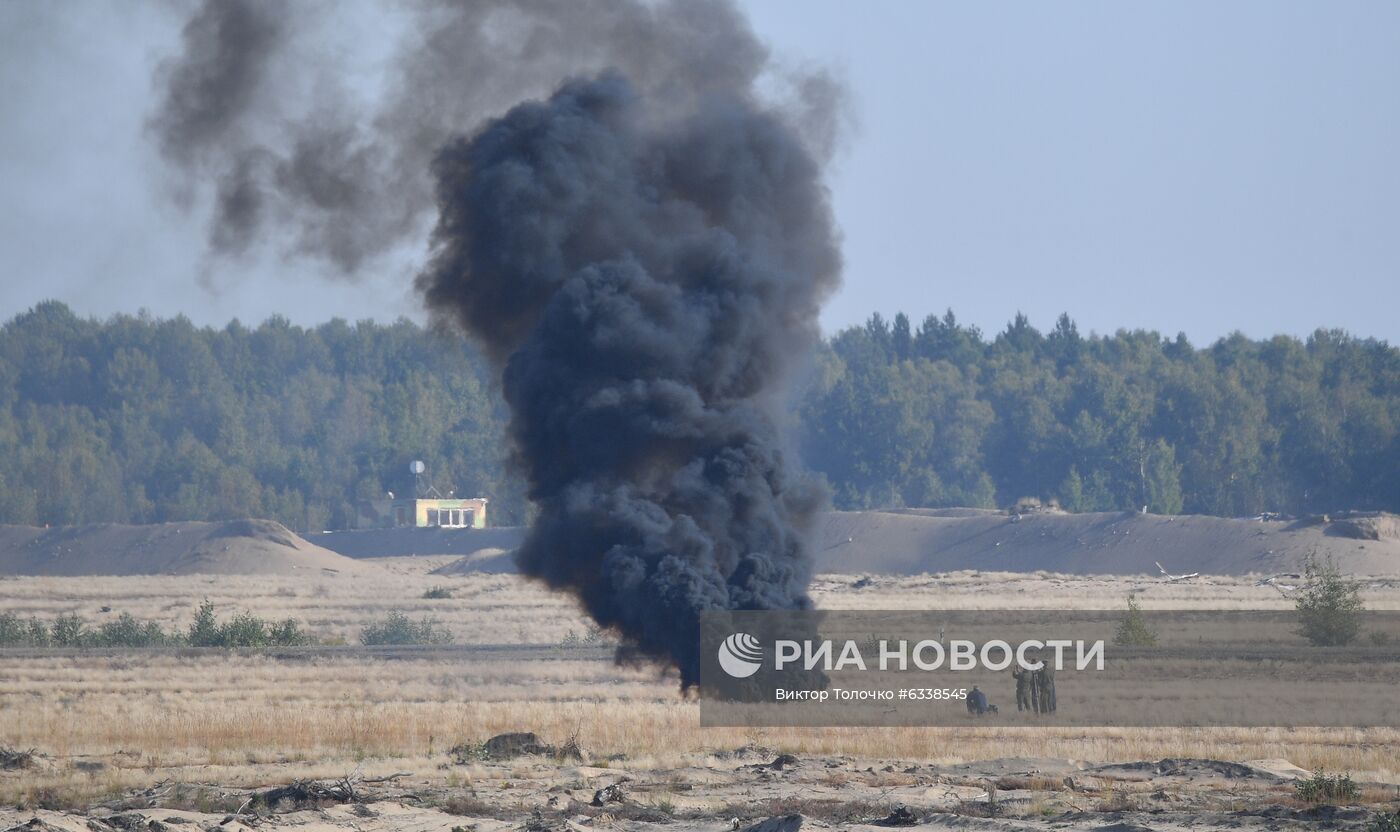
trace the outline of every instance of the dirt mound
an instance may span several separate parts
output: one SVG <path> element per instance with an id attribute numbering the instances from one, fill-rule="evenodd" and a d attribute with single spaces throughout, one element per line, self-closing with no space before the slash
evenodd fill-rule
<path id="1" fill-rule="evenodd" d="M 0 574 L 54 576 L 176 574 L 295 574 L 300 572 L 324 574 L 373 572 L 374 568 L 307 542 L 276 522 L 264 520 L 240 520 L 221 522 L 186 522 L 146 525 L 99 524 L 45 528 L 0 525 Z"/>
<path id="2" fill-rule="evenodd" d="M 468 556 L 489 551 L 509 551 L 518 547 L 523 539 L 525 531 L 524 527 L 495 527 L 480 529 L 406 528 L 335 531 L 306 537 L 307 541 L 315 545 L 352 558 L 372 558 L 396 556 L 426 556 L 445 555 Z M 513 568 L 501 570 L 467 570 L 472 571 L 512 571 Z"/>
<path id="3" fill-rule="evenodd" d="M 746 827 L 744 832 L 796 832 L 803 826 L 804 818 L 802 814 L 790 814 L 788 815 L 771 817 L 758 823 Z"/>
<path id="4" fill-rule="evenodd" d="M 1235 519 L 1193 515 L 1169 516 L 1120 512 L 1077 514 L 1049 512 L 1013 516 L 985 509 L 906 509 L 897 511 L 829 512 L 820 517 L 813 547 L 819 573 L 904 575 L 969 570 L 1006 572 L 1123 575 L 1158 575 L 1157 562 L 1171 572 L 1234 575 L 1299 572 L 1308 554 L 1333 558 L 1343 571 L 1371 575 L 1400 574 L 1400 517 L 1382 514 L 1297 521 L 1282 519 Z M 460 559 L 434 570 L 442 575 L 515 572 L 511 552 L 524 536 L 521 528 L 462 531 L 449 530 L 393 530 L 323 534 L 337 551 L 366 557 L 372 554 L 446 554 L 449 549 L 464 550 Z"/>
<path id="5" fill-rule="evenodd" d="M 906 574 L 968 570 L 1019 572 L 1046 571 L 1073 574 L 1158 574 L 1157 562 L 1173 573 L 1196 572 L 1229 575 L 1298 572 L 1309 553 L 1333 558 L 1343 571 L 1371 575 L 1400 574 L 1400 534 L 1394 533 L 1396 518 L 1390 515 L 1322 521 L 1310 524 L 1279 520 L 1232 519 L 1203 516 L 1164 516 L 1138 513 L 1032 514 L 1016 517 L 1000 513 L 938 514 L 869 511 L 827 513 L 819 519 L 815 548 L 818 572 Z M 1368 527 L 1364 536 L 1352 527 L 1363 522 Z"/>
<path id="6" fill-rule="evenodd" d="M 513 556 L 513 550 L 494 548 L 488 548 L 463 557 L 432 571 L 432 574 L 443 575 L 460 575 L 478 573 L 513 573 L 517 571 Z"/>
<path id="7" fill-rule="evenodd" d="M 300 538 L 288 529 L 275 521 L 252 519 L 245 519 L 223 522 L 209 534 L 209 538 L 247 538 L 296 549 Z"/>
<path id="8" fill-rule="evenodd" d="M 1165 778 L 1183 778 L 1193 780 L 1230 780 L 1257 779 L 1270 783 L 1281 782 L 1284 778 L 1260 767 L 1244 763 L 1207 759 L 1185 758 L 1178 759 L 1168 758 L 1153 762 L 1147 761 L 1107 764 L 1086 769 L 1086 773 L 1098 776 L 1121 780 L 1155 781 Z"/>
<path id="9" fill-rule="evenodd" d="M 1388 541 L 1400 541 L 1400 517 L 1387 513 L 1349 516 L 1333 520 L 1325 527 L 1325 533 L 1331 536 L 1345 537 L 1361 540 Z"/>
<path id="10" fill-rule="evenodd" d="M 1079 514 L 1049 512 L 1012 516 L 991 510 L 954 508 L 825 513 L 820 517 L 813 547 L 819 573 L 906 575 L 964 570 L 1119 575 L 1158 575 L 1157 562 L 1172 572 L 1233 575 L 1299 572 L 1306 556 L 1332 557 L 1343 571 L 1371 575 L 1400 574 L 1400 518 L 1384 513 L 1306 519 L 1235 519 L 1193 515 L 1169 516 L 1120 512 Z M 432 570 L 437 575 L 516 572 L 511 552 L 522 542 L 525 528 L 509 527 L 472 530 L 442 529 L 391 529 L 331 532 L 302 539 L 274 522 L 250 520 L 218 524 L 172 524 L 162 527 L 71 527 L 75 529 L 219 526 L 201 537 L 216 549 L 221 537 L 282 555 L 283 569 L 269 569 L 265 560 L 239 569 L 213 562 L 193 567 L 182 562 L 116 574 L 155 572 L 245 572 L 288 571 L 295 566 L 352 570 L 346 558 L 454 556 L 458 559 Z M 0 527 L 0 574 L 93 574 L 79 571 L 23 571 L 42 567 L 18 566 L 13 552 L 30 538 L 62 531 Z M 316 551 L 330 562 L 285 561 L 286 552 Z M 41 546 L 60 549 L 67 544 L 52 538 Z"/>

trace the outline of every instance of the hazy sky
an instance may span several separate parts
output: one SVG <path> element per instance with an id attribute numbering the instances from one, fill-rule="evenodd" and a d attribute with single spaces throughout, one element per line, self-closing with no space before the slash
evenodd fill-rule
<path id="1" fill-rule="evenodd" d="M 1065 310 L 1087 331 L 1145 327 L 1205 342 L 1237 328 L 1253 336 L 1336 327 L 1400 342 L 1400 2 L 1164 2 L 1038 3 L 746 0 L 754 26 L 784 60 L 835 65 L 849 81 L 858 128 L 849 136 L 830 177 L 848 258 L 845 285 L 822 318 L 828 330 L 903 309 L 917 319 L 950 306 L 965 320 L 996 331 L 1019 309 L 1044 330 Z M 159 316 L 182 312 L 201 323 L 252 322 L 278 311 L 299 322 L 419 314 L 410 286 L 417 252 L 408 251 L 359 285 L 325 279 L 316 265 L 269 255 L 236 265 L 206 262 L 202 209 L 184 213 L 168 197 L 169 181 L 142 128 L 153 101 L 151 67 L 177 48 L 180 18 L 168 3 L 52 3 L 0 1 L 0 319 L 55 297 L 90 315 L 146 308 Z"/>

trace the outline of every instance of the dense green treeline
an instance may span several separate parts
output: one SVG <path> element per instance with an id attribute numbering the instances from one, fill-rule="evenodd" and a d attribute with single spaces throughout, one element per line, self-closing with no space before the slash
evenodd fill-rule
<path id="1" fill-rule="evenodd" d="M 1236 334 L 1203 349 L 1150 332 L 1122 331 L 1107 337 L 1083 337 L 1066 315 L 1045 335 L 1020 315 L 990 341 L 949 314 L 929 317 L 916 328 L 901 314 L 891 323 L 876 315 L 866 324 L 834 336 L 800 407 L 805 462 L 830 478 L 838 506 L 1005 505 L 1025 495 L 1055 500 L 1074 511 L 1132 509 L 1239 516 L 1268 511 L 1299 513 L 1354 508 L 1400 509 L 1400 351 L 1381 341 L 1356 339 L 1338 331 L 1318 331 L 1304 341 L 1282 336 L 1257 342 Z"/>
<path id="2" fill-rule="evenodd" d="M 793 410 L 804 462 L 827 478 L 838 507 L 913 505 L 1003 505 L 1023 496 L 1053 498 L 1076 510 L 1140 508 L 1228 515 L 1400 507 L 1400 352 L 1380 342 L 1320 331 L 1304 342 L 1283 337 L 1258 342 L 1234 335 L 1204 349 L 1143 331 L 1082 338 L 1067 317 L 1043 335 L 1021 316 L 991 340 L 948 315 L 913 327 L 903 315 L 843 331 L 823 346 Z M 197 328 L 187 320 L 120 316 L 102 322 L 78 317 L 61 303 L 44 303 L 0 326 L 0 522 L 44 524 L 270 517 L 301 531 L 347 526 L 355 500 L 408 489 L 407 462 L 424 458 L 438 487 L 491 498 L 493 524 L 520 523 L 527 513 L 520 485 L 507 471 L 501 441 L 505 412 L 482 361 L 461 341 L 403 321 L 387 325 L 336 321 L 305 329 L 276 317 L 256 327 Z"/>
<path id="3" fill-rule="evenodd" d="M 410 488 L 409 461 L 425 459 L 439 488 L 494 497 L 495 523 L 520 522 L 522 499 L 505 473 L 500 448 L 504 407 L 491 392 L 482 365 L 460 342 L 433 334 L 409 322 L 350 325 L 338 320 L 307 330 L 275 317 L 252 330 L 235 322 L 222 329 L 197 328 L 187 320 L 121 316 L 102 322 L 81 319 L 60 303 L 44 303 L 0 328 L 0 522 L 43 524 L 269 517 L 301 531 L 343 527 L 351 522 L 354 500 Z"/>

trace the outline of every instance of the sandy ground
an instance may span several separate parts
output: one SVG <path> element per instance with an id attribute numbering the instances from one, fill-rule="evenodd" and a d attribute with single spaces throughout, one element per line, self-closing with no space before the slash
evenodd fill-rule
<path id="1" fill-rule="evenodd" d="M 0 575 L 60 576 L 99 575 L 218 574 L 228 575 L 267 574 L 365 573 L 366 567 L 361 563 L 312 544 L 277 523 L 263 519 L 219 522 L 184 522 L 136 526 L 104 524 L 42 528 L 19 526 L 0 526 Z"/>
<path id="2" fill-rule="evenodd" d="M 1106 764 L 1055 758 L 1001 758 L 961 764 L 924 764 L 880 758 L 845 756 L 801 757 L 754 745 L 698 756 L 671 767 L 634 766 L 628 759 L 568 760 L 540 755 L 445 763 L 451 783 L 395 772 L 366 783 L 357 771 L 298 791 L 266 786 L 233 789 L 202 783 L 164 784 L 102 802 L 84 811 L 0 809 L 0 827 L 81 832 L 204 830 L 230 832 L 284 827 L 302 832 L 430 832 L 514 830 L 576 832 L 589 829 L 715 832 L 755 828 L 878 829 L 899 826 L 983 830 L 1095 830 L 1099 831 L 1361 829 L 1400 804 L 1396 787 L 1360 783 L 1360 796 L 1340 807 L 1305 805 L 1294 797 L 1296 783 L 1310 774 L 1280 759 L 1233 763 L 1185 758 Z"/>
<path id="3" fill-rule="evenodd" d="M 1270 574 L 1299 571 L 1308 555 L 1333 559 L 1342 571 L 1370 575 L 1400 575 L 1400 535 L 1389 516 L 1370 521 L 1315 522 L 1120 513 L 1006 515 L 1002 513 L 963 511 L 952 515 L 884 512 L 832 512 L 821 516 L 816 554 L 819 571 L 909 575 L 970 569 L 1006 572 L 1050 572 L 1080 574 L 1157 574 L 1156 561 L 1173 573 L 1199 572 L 1216 575 Z M 1358 534 L 1376 534 L 1377 540 L 1352 537 Z"/>
<path id="4" fill-rule="evenodd" d="M 972 570 L 995 572 L 1043 572 L 1086 575 L 1157 575 L 1159 561 L 1169 572 L 1220 575 L 1298 573 L 1309 556 L 1332 560 L 1344 571 L 1357 574 L 1400 576 L 1400 521 L 1390 515 L 1368 518 L 1287 521 L 1125 513 L 1009 515 L 1003 512 L 954 509 L 892 511 L 830 512 L 820 515 L 812 547 L 819 572 L 907 575 Z M 511 552 L 523 538 L 523 528 L 471 530 L 411 529 L 348 531 L 299 537 L 274 522 L 249 520 L 218 523 L 175 523 L 146 526 L 94 525 L 44 529 L 0 525 L 0 575 L 284 574 L 316 571 L 353 573 L 371 568 L 363 561 L 386 556 L 449 557 L 439 565 L 439 575 L 515 572 Z"/>
<path id="5" fill-rule="evenodd" d="M 449 555 L 354 560 L 354 570 L 292 569 L 276 574 L 0 578 L 0 611 L 47 617 L 75 611 L 93 623 L 124 612 L 184 627 L 200 599 L 210 597 L 223 615 L 245 609 L 267 618 L 295 617 L 319 636 L 348 646 L 282 652 L 0 650 L 0 746 L 36 749 L 34 767 L 0 772 L 0 830 L 23 825 L 39 832 L 164 832 L 262 829 L 446 832 L 638 830 L 721 832 L 796 813 L 806 828 L 861 829 L 903 824 L 1007 832 L 1022 830 L 1215 830 L 1366 829 L 1378 812 L 1400 810 L 1400 731 L 1393 729 L 1076 729 L 1066 728 L 826 729 L 708 729 L 699 727 L 696 703 L 678 695 L 673 675 L 611 663 L 607 636 L 595 633 L 571 601 L 509 573 L 434 574 L 460 559 Z M 908 576 L 856 569 L 818 576 L 811 589 L 818 607 L 830 609 L 1120 608 L 1130 591 L 1149 609 L 1288 609 L 1292 602 L 1254 577 L 1216 576 L 1172 583 L 1150 576 L 1006 572 L 972 569 Z M 358 630 L 392 610 L 432 617 L 456 637 L 459 647 L 393 651 L 354 648 Z M 508 759 L 455 758 L 450 746 L 471 748 L 504 731 L 533 731 L 555 746 L 575 737 L 587 761 L 541 753 Z M 1321 770 L 1353 773 L 1361 789 L 1339 807 L 1306 805 L 1295 794 L 1295 779 Z M 839 525 L 835 514 L 824 534 L 854 539 L 880 532 L 890 552 L 918 550 L 903 514 Z M 297 781 L 333 782 L 348 776 L 356 783 L 354 796 L 258 802 L 269 789 Z M 1371 609 L 1400 609 L 1400 577 L 1365 577 L 1362 595 Z M 1036 524 L 972 515 L 991 529 L 1039 535 Z M 597 791 L 620 784 L 624 799 L 592 806 Z M 264 539 L 282 558 L 305 550 Z M 423 597 L 441 586 L 450 598 Z"/>
<path id="6" fill-rule="evenodd" d="M 1198 572 L 1215 575 L 1298 573 L 1309 556 L 1332 560 L 1344 571 L 1368 575 L 1400 575 L 1400 525 L 1393 516 L 1336 520 L 1268 520 L 1119 513 L 1009 515 L 1003 512 L 968 509 L 933 510 L 830 512 L 820 515 L 812 547 L 819 571 L 898 575 L 977 570 L 1000 572 L 1046 572 L 1076 574 L 1158 575 L 1157 562 L 1174 573 Z M 520 543 L 522 529 L 492 529 L 490 537 L 432 535 L 417 531 L 370 533 L 348 532 L 330 536 L 339 550 L 359 556 L 370 550 L 355 543 L 359 535 L 375 534 L 383 552 L 460 554 L 461 558 L 442 570 L 443 574 L 514 571 L 508 552 Z"/>

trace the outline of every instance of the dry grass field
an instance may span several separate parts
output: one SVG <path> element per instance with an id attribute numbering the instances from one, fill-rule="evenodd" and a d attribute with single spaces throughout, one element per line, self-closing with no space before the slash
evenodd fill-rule
<path id="1" fill-rule="evenodd" d="M 1303 768 L 1349 771 L 1362 780 L 1400 784 L 1400 732 L 1392 730 L 1100 729 L 1037 728 L 701 729 L 697 703 L 678 695 L 676 679 L 650 668 L 618 667 L 571 602 L 513 575 L 433 576 L 433 558 L 381 559 L 374 579 L 356 575 L 15 578 L 0 580 L 0 613 L 46 617 L 75 612 L 94 624 L 123 612 L 183 629 L 204 597 L 225 617 L 243 609 L 267 618 L 294 617 L 321 640 L 357 643 L 360 629 L 397 609 L 414 618 L 432 616 L 456 637 L 454 647 L 384 653 L 351 648 L 315 651 L 6 650 L 0 684 L 0 745 L 40 751 L 41 767 L 0 777 L 0 804 L 32 804 L 38 795 L 61 795 L 77 803 L 170 781 L 248 786 L 361 772 L 367 776 L 395 773 L 444 782 L 471 779 L 473 770 L 451 764 L 447 749 L 507 731 L 533 731 L 552 743 L 572 737 L 594 758 L 633 770 L 666 770 L 749 746 L 797 754 L 952 764 L 991 758 L 1032 757 L 1119 762 L 1185 757 L 1240 761 L 1284 758 Z M 831 609 L 1014 608 L 1116 609 L 1135 591 L 1145 608 L 1283 609 L 1291 604 L 1276 591 L 1243 578 L 1212 578 L 1174 584 L 1138 579 L 963 572 L 938 576 L 875 578 L 859 589 L 853 576 L 822 576 L 813 587 L 818 606 Z M 1400 580 L 1368 581 L 1363 594 L 1371 609 L 1400 609 Z M 424 599 L 431 587 L 447 587 L 452 598 Z"/>
<path id="2" fill-rule="evenodd" d="M 222 616 L 243 610 L 268 619 L 294 617 L 323 640 L 343 639 L 354 644 L 362 627 L 396 609 L 414 618 L 432 616 L 462 644 L 558 644 L 571 633 L 586 635 L 590 626 L 569 597 L 548 592 L 513 574 L 430 575 L 431 570 L 452 560 L 452 556 L 364 560 L 378 569 L 368 575 L 248 575 L 0 577 L 0 613 L 46 617 L 75 612 L 93 625 L 124 612 L 168 626 L 186 626 L 203 598 L 212 601 Z M 1251 577 L 1216 576 L 1170 584 L 1145 576 L 1086 576 L 961 571 L 932 576 L 865 576 L 859 589 L 855 575 L 822 575 L 814 581 L 811 592 L 820 609 L 1122 609 L 1127 594 L 1135 593 L 1144 609 L 1291 609 L 1291 602 Z M 1362 580 L 1362 595 L 1370 609 L 1400 609 L 1400 576 Z M 424 593 L 435 586 L 450 590 L 451 599 L 424 599 Z"/>

